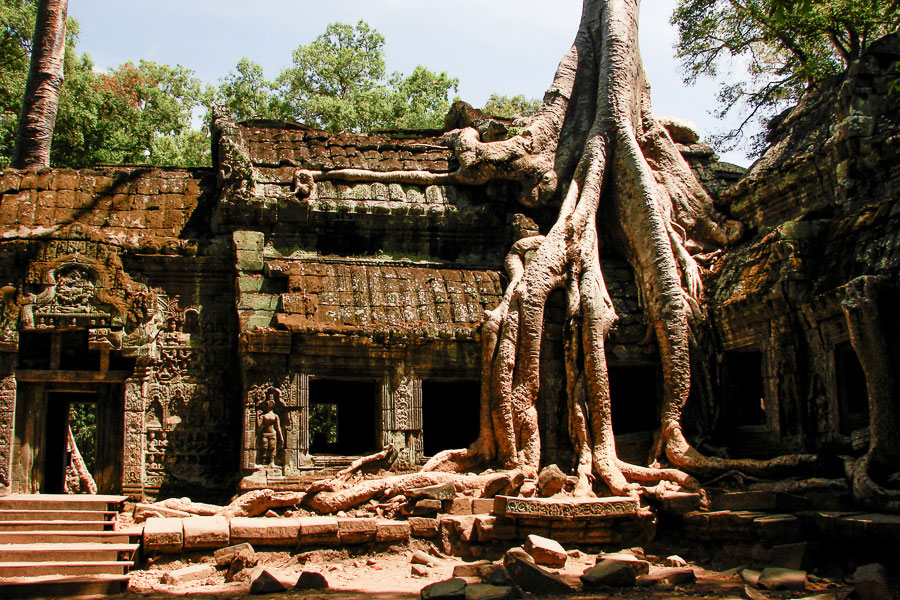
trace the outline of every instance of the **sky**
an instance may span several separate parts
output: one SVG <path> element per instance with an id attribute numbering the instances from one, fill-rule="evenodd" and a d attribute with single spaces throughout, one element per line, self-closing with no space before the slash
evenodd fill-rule
<path id="1" fill-rule="evenodd" d="M 384 35 L 387 69 L 409 74 L 417 64 L 459 78 L 458 96 L 474 106 L 481 106 L 492 93 L 540 98 L 550 83 L 558 63 L 571 44 L 578 25 L 582 0 L 330 0 L 155 0 L 149 1 L 69 0 L 69 15 L 79 21 L 78 51 L 89 53 L 99 71 L 142 59 L 188 67 L 205 83 L 216 84 L 245 56 L 262 65 L 269 79 L 291 64 L 291 51 L 299 45 L 310 43 L 329 23 L 366 21 Z M 715 106 L 715 83 L 707 80 L 691 87 L 684 84 L 674 55 L 675 29 L 667 22 L 678 0 L 644 0 L 641 10 L 640 41 L 643 60 L 652 88 L 652 100 L 656 114 L 688 118 L 698 125 L 703 136 L 724 128 L 709 113 Z M 740 153 L 726 153 L 721 158 L 746 166 L 750 161 Z"/>

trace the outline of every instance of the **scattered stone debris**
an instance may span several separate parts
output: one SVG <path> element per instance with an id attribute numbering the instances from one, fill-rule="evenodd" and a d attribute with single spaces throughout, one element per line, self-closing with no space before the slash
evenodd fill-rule
<path id="1" fill-rule="evenodd" d="M 525 551 L 531 555 L 535 564 L 547 566 L 554 568 L 560 568 L 564 566 L 568 557 L 567 553 L 560 543 L 552 539 L 530 534 L 526 539 L 523 547 Z"/>
<path id="2" fill-rule="evenodd" d="M 889 585 L 887 571 L 884 566 L 878 563 L 870 563 L 857 568 L 853 576 L 854 592 L 859 600 L 892 600 L 894 595 Z"/>
<path id="3" fill-rule="evenodd" d="M 302 590 L 309 590 L 328 589 L 329 585 L 327 579 L 320 573 L 313 571 L 302 571 L 293 589 Z"/>

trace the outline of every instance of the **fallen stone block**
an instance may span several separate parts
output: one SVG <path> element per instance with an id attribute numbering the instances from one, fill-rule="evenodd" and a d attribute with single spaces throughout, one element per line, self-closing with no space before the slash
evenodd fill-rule
<path id="1" fill-rule="evenodd" d="M 460 497 L 454 499 L 448 503 L 444 502 L 444 511 L 452 515 L 472 515 L 472 498 L 468 497 Z"/>
<path id="2" fill-rule="evenodd" d="M 893 596 L 891 589 L 888 583 L 887 571 L 883 565 L 876 563 L 872 563 L 858 567 L 854 573 L 853 579 L 855 594 L 859 600 L 891 600 Z"/>
<path id="3" fill-rule="evenodd" d="M 800 521 L 796 516 L 787 514 L 775 514 L 759 517 L 753 520 L 754 529 L 760 540 L 767 545 L 796 542 L 802 539 L 802 527 Z"/>
<path id="4" fill-rule="evenodd" d="M 534 558 L 521 547 L 514 547 L 507 550 L 504 556 L 504 564 L 505 566 L 516 559 L 525 561 L 534 564 Z"/>
<path id="5" fill-rule="evenodd" d="M 505 566 L 512 580 L 521 590 L 539 595 L 565 594 L 573 591 L 571 586 L 559 577 L 532 563 L 514 556 Z"/>
<path id="6" fill-rule="evenodd" d="M 404 542 L 409 540 L 411 528 L 407 521 L 381 520 L 376 520 L 376 533 L 375 540 L 378 542 Z"/>
<path id="7" fill-rule="evenodd" d="M 472 514 L 478 515 L 489 514 L 493 511 L 494 500 L 493 498 L 474 498 L 472 501 Z"/>
<path id="8" fill-rule="evenodd" d="M 230 561 L 225 577 L 226 582 L 230 582 L 238 579 L 242 574 L 250 572 L 248 570 L 258 565 L 259 561 L 258 555 L 250 549 L 243 549 L 238 552 L 230 556 Z"/>
<path id="9" fill-rule="evenodd" d="M 411 565 L 410 571 L 412 577 L 426 577 L 430 575 L 431 571 L 430 567 L 428 565 L 415 563 Z"/>
<path id="10" fill-rule="evenodd" d="M 462 578 L 471 577 L 480 577 L 481 570 L 486 566 L 491 565 L 492 562 L 485 560 L 475 562 L 463 563 L 455 565 L 453 569 L 453 576 Z"/>
<path id="11" fill-rule="evenodd" d="M 239 544 L 228 546 L 215 551 L 213 555 L 218 567 L 223 567 L 229 564 L 235 555 L 243 551 L 255 552 L 251 544 L 246 543 Z"/>
<path id="12" fill-rule="evenodd" d="M 495 499 L 494 514 L 515 517 L 563 519 L 579 518 L 594 519 L 605 519 L 638 515 L 639 503 L 636 499 L 628 497 L 580 498 L 527 498 L 504 496 L 499 496 Z"/>
<path id="13" fill-rule="evenodd" d="M 183 544 L 184 536 L 182 519 L 178 518 L 158 517 L 150 517 L 144 525 L 143 536 L 143 550 L 149 554 L 179 553 L 183 552 Z"/>
<path id="14" fill-rule="evenodd" d="M 517 539 L 518 535 L 517 527 L 514 520 L 501 517 L 482 515 L 478 515 L 475 520 L 475 536 L 478 542 L 489 542 L 497 540 L 505 541 Z"/>
<path id="15" fill-rule="evenodd" d="M 703 500 L 700 494 L 687 492 L 669 492 L 664 494 L 660 497 L 661 505 L 661 509 L 663 513 L 677 515 L 683 515 L 701 508 Z"/>
<path id="16" fill-rule="evenodd" d="M 440 527 L 450 538 L 455 537 L 464 542 L 470 542 L 473 538 L 474 528 L 476 517 L 469 515 L 463 515 L 459 516 L 442 517 L 440 520 Z"/>
<path id="17" fill-rule="evenodd" d="M 542 497 L 550 497 L 562 490 L 566 482 L 566 476 L 556 464 L 545 466 L 540 472 L 536 483 L 538 495 Z"/>
<path id="18" fill-rule="evenodd" d="M 468 584 L 465 589 L 465 600 L 512 600 L 516 597 L 514 589 L 508 586 L 496 586 L 482 583 Z"/>
<path id="19" fill-rule="evenodd" d="M 671 567 L 687 567 L 687 561 L 680 556 L 676 555 L 670 555 L 664 559 L 664 566 Z"/>
<path id="20" fill-rule="evenodd" d="M 480 570 L 479 575 L 484 583 L 485 583 L 497 586 L 512 586 L 512 581 L 508 572 L 504 566 L 491 563 Z"/>
<path id="21" fill-rule="evenodd" d="M 299 520 L 295 518 L 243 517 L 235 517 L 230 522 L 231 539 L 232 543 L 246 542 L 258 546 L 297 546 L 299 539 Z"/>
<path id="22" fill-rule="evenodd" d="M 329 585 L 327 579 L 320 573 L 312 571 L 302 571 L 293 589 L 302 590 L 328 589 Z"/>
<path id="23" fill-rule="evenodd" d="M 163 518 L 167 517 L 176 518 L 183 518 L 193 516 L 192 514 L 185 511 L 170 508 L 163 506 L 152 504 L 146 504 L 140 503 L 135 505 L 135 508 L 133 517 L 135 522 L 140 523 L 147 521 L 150 518 Z"/>
<path id="24" fill-rule="evenodd" d="M 421 600 L 465 600 L 465 588 L 468 586 L 465 580 L 458 578 L 453 578 L 446 580 L 433 583 L 422 588 L 420 592 Z"/>
<path id="25" fill-rule="evenodd" d="M 410 517 L 407 522 L 409 523 L 411 536 L 417 538 L 432 538 L 437 536 L 439 532 L 439 523 L 438 519 L 422 517 Z"/>
<path id="26" fill-rule="evenodd" d="M 295 582 L 285 574 L 271 567 L 260 566 L 254 569 L 251 575 L 251 579 L 250 593 L 254 594 L 275 593 L 285 591 L 293 587 Z"/>
<path id="27" fill-rule="evenodd" d="M 409 500 L 418 499 L 427 499 L 440 501 L 456 499 L 456 491 L 455 486 L 451 481 L 446 483 L 412 489 L 403 493 Z"/>
<path id="28" fill-rule="evenodd" d="M 440 500 L 432 499 L 421 499 L 415 502 L 413 510 L 414 515 L 419 516 L 434 515 L 442 511 L 443 505 Z"/>
<path id="29" fill-rule="evenodd" d="M 196 516 L 183 519 L 184 549 L 203 549 L 222 548 L 229 545 L 230 539 L 230 529 L 228 521 L 222 516 Z"/>
<path id="30" fill-rule="evenodd" d="M 340 543 L 344 545 L 360 544 L 369 542 L 375 540 L 376 528 L 376 523 L 375 519 L 369 518 L 338 518 L 338 531 Z"/>
<path id="31" fill-rule="evenodd" d="M 589 568 L 582 574 L 580 578 L 583 584 L 587 587 L 609 586 L 620 587 L 630 586 L 634 585 L 637 575 L 633 566 L 630 561 L 620 561 L 612 559 L 605 559 L 600 561 L 594 566 Z"/>
<path id="32" fill-rule="evenodd" d="M 769 550 L 769 560 L 767 561 L 771 566 L 797 570 L 807 570 L 812 564 L 812 551 L 809 543 L 805 542 L 782 544 L 772 546 Z"/>
<path id="33" fill-rule="evenodd" d="M 215 575 L 216 571 L 215 567 L 211 565 L 202 564 L 198 564 L 167 572 L 162 576 L 162 583 L 169 585 L 176 585 L 193 581 L 205 580 Z"/>
<path id="34" fill-rule="evenodd" d="M 743 569 L 740 573 L 741 578 L 744 583 L 753 586 L 757 586 L 760 576 L 760 572 L 756 570 L 748 569 Z"/>
<path id="35" fill-rule="evenodd" d="M 777 590 L 781 589 L 792 590 L 805 590 L 807 582 L 807 572 L 781 568 L 774 568 L 770 567 L 762 570 L 757 583 L 759 587 L 771 590 Z"/>
<path id="36" fill-rule="evenodd" d="M 666 583 L 672 585 L 682 585 L 692 583 L 696 580 L 696 576 L 693 570 L 689 567 L 664 567 L 653 569 L 647 574 L 639 576 L 636 580 L 637 585 L 655 585 L 661 583 Z"/>
<path id="37" fill-rule="evenodd" d="M 598 565 L 605 560 L 613 560 L 619 562 L 628 562 L 637 576 L 648 574 L 651 566 L 649 562 L 641 559 L 629 552 L 618 552 L 616 553 L 604 553 L 598 556 L 594 565 Z"/>
<path id="38" fill-rule="evenodd" d="M 555 540 L 535 535 L 528 535 L 523 547 L 534 559 L 535 564 L 548 566 L 554 568 L 562 568 L 565 564 L 568 557 L 563 547 Z"/>
<path id="39" fill-rule="evenodd" d="M 317 516 L 311 517 L 301 517 L 297 519 L 299 543 L 302 545 L 337 545 L 339 542 L 339 524 L 337 519 L 333 517 Z"/>

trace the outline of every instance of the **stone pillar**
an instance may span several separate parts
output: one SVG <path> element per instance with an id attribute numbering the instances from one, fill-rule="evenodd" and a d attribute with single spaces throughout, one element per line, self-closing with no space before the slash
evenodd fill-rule
<path id="1" fill-rule="evenodd" d="M 14 374 L 10 373 L 0 377 L 0 494 L 4 495 L 10 493 L 12 485 L 12 458 L 14 435 L 16 397 L 16 380 Z"/>
<path id="2" fill-rule="evenodd" d="M 298 381 L 298 389 L 297 432 L 298 462 L 308 462 L 309 448 L 309 375 L 305 373 L 300 373 L 297 375 Z"/>
<path id="3" fill-rule="evenodd" d="M 143 497 L 144 457 L 144 416 L 145 410 L 144 403 L 146 379 L 144 374 L 137 373 L 125 381 L 124 406 L 124 422 L 122 480 L 122 493 L 130 496 Z"/>
<path id="4" fill-rule="evenodd" d="M 384 444 L 393 443 L 399 454 L 399 460 L 409 465 L 415 464 L 421 455 L 422 403 L 422 383 L 420 379 L 406 372 L 405 363 L 398 363 L 388 377 L 385 377 L 384 384 L 382 413 L 383 439 Z"/>

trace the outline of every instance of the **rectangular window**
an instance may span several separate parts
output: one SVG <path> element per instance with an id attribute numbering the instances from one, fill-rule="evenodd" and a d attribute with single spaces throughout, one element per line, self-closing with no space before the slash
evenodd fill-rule
<path id="1" fill-rule="evenodd" d="M 733 426 L 766 425 L 766 411 L 763 376 L 763 357 L 760 351 L 731 351 L 725 353 L 725 393 L 722 399 L 724 410 L 728 423 Z"/>
<path id="2" fill-rule="evenodd" d="M 868 394 L 864 371 L 850 342 L 845 342 L 835 346 L 834 353 L 835 372 L 841 433 L 847 435 L 854 431 L 868 426 L 869 420 L 869 411 Z"/>
<path id="3" fill-rule="evenodd" d="M 639 365 L 635 366 L 608 366 L 612 412 L 613 432 L 618 435 L 656 430 L 659 426 L 657 368 L 653 365 Z"/>
<path id="4" fill-rule="evenodd" d="M 378 436 L 381 426 L 381 415 L 379 403 L 379 386 L 373 381 L 343 380 L 314 378 L 309 381 L 309 450 L 311 454 L 327 454 L 343 456 L 353 456 L 365 454 L 379 449 L 381 445 Z"/>
<path id="5" fill-rule="evenodd" d="M 465 448 L 475 441 L 479 435 L 480 413 L 480 381 L 449 381 L 427 380 L 422 382 L 423 452 L 426 456 L 432 456 L 443 450 Z"/>

